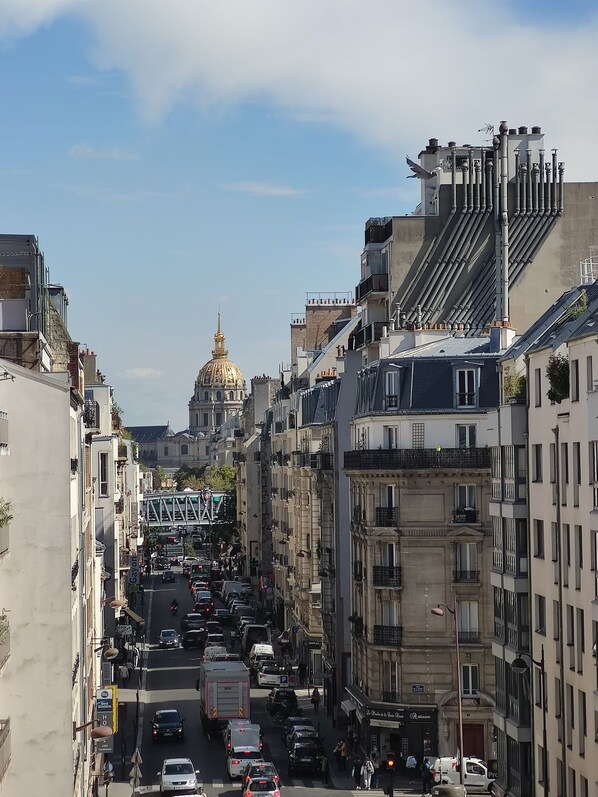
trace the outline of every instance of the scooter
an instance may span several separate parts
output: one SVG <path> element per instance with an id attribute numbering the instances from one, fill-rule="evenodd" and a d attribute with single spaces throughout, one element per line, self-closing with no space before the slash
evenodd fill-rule
<path id="1" fill-rule="evenodd" d="M 176 616 L 178 613 L 178 604 L 171 604 L 170 608 L 171 614 L 172 616 Z"/>

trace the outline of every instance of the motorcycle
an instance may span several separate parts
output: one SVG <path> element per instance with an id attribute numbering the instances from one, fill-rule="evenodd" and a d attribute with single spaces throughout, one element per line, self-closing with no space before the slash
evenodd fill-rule
<path id="1" fill-rule="evenodd" d="M 171 614 L 172 616 L 176 616 L 178 613 L 178 604 L 171 604 L 170 608 Z"/>

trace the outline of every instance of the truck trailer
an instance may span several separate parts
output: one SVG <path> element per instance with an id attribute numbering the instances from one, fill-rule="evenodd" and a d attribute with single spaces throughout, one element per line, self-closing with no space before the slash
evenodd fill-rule
<path id="1" fill-rule="evenodd" d="M 250 681 L 249 670 L 242 661 L 206 661 L 201 664 L 196 688 L 200 696 L 200 717 L 202 728 L 206 734 L 211 735 L 222 730 L 228 721 L 232 719 L 250 719 Z"/>

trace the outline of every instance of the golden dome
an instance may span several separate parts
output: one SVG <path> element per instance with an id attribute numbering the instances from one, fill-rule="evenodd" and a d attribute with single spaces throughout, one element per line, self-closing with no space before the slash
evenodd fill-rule
<path id="1" fill-rule="evenodd" d="M 237 365 L 228 359 L 228 352 L 224 346 L 225 336 L 221 331 L 220 322 L 220 312 L 218 315 L 218 326 L 217 331 L 214 337 L 215 344 L 212 353 L 213 357 L 200 370 L 196 382 L 197 386 L 206 387 L 230 387 L 245 388 L 245 380 L 241 371 Z"/>

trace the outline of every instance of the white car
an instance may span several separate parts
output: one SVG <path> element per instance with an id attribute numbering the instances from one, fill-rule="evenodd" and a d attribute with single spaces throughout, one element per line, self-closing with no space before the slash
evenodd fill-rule
<path id="1" fill-rule="evenodd" d="M 187 758 L 173 758 L 164 760 L 162 768 L 158 774 L 159 778 L 160 794 L 175 794 L 186 795 L 197 794 L 200 785 L 198 780 L 199 770 L 195 770 L 192 761 Z"/>
<path id="2" fill-rule="evenodd" d="M 227 768 L 231 780 L 235 778 L 241 778 L 248 764 L 260 762 L 264 761 L 262 753 L 259 747 L 254 747 L 245 746 L 241 747 L 234 747 L 228 752 L 227 759 Z"/>
<path id="3" fill-rule="evenodd" d="M 256 676 L 258 687 L 267 686 L 273 687 L 286 686 L 288 685 L 288 677 L 287 673 L 282 671 L 281 668 L 270 663 L 265 663 L 258 667 Z"/>

